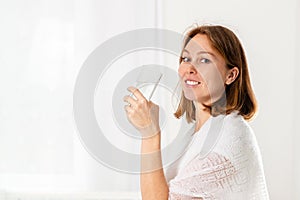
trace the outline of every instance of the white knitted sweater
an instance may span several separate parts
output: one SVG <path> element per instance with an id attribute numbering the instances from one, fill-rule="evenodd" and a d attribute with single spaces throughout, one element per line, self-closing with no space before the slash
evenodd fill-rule
<path id="1" fill-rule="evenodd" d="M 172 200 L 178 199 L 182 200 L 187 199 L 220 200 L 268 200 L 269 198 L 265 179 L 260 151 L 254 134 L 251 128 L 245 120 L 236 111 L 228 115 L 220 115 L 216 117 L 210 117 L 201 128 L 199 131 L 191 135 L 191 140 L 188 147 L 183 155 L 167 169 L 165 174 L 169 185 L 169 199 Z"/>

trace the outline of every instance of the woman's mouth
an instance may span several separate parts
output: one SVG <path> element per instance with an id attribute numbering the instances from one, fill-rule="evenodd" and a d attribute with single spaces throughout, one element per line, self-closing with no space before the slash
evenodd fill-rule
<path id="1" fill-rule="evenodd" d="M 187 80 L 183 81 L 185 82 L 187 86 L 192 86 L 190 87 L 195 86 L 202 84 L 200 83 L 202 82 L 192 80 Z"/>

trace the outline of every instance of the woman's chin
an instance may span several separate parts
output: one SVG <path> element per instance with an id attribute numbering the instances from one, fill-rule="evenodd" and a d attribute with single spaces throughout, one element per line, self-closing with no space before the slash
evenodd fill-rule
<path id="1" fill-rule="evenodd" d="M 208 96 L 209 97 L 201 96 L 196 96 L 193 94 L 188 93 L 184 93 L 185 98 L 188 100 L 201 103 L 202 104 L 209 105 L 211 101 L 210 97 Z"/>
<path id="2" fill-rule="evenodd" d="M 196 96 L 194 94 L 184 93 L 185 98 L 191 101 L 193 101 L 197 100 Z"/>

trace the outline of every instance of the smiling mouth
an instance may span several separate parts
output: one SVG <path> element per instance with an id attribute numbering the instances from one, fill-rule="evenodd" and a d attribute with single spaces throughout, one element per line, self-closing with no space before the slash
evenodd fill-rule
<path id="1" fill-rule="evenodd" d="M 185 80 L 184 82 L 189 86 L 195 86 L 201 84 L 201 82 L 190 80 Z"/>

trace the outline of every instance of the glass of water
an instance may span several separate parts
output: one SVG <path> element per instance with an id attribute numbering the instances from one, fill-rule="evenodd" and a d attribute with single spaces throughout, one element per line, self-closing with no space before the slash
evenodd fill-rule
<path id="1" fill-rule="evenodd" d="M 136 80 L 136 88 L 138 88 L 142 93 L 147 100 L 150 101 L 161 79 L 163 74 L 159 71 L 152 68 L 142 68 L 140 71 Z"/>

